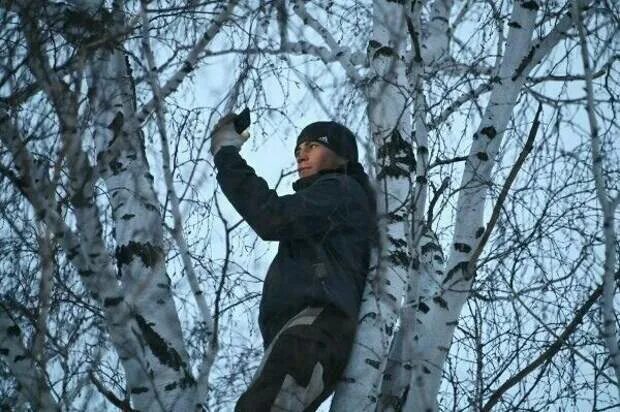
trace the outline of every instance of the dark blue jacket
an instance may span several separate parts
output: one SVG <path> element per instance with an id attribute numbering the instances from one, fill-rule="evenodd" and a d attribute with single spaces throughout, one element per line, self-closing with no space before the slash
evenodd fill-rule
<path id="1" fill-rule="evenodd" d="M 248 166 L 234 146 L 220 148 L 214 159 L 218 170 L 217 179 L 223 192 L 238 212 L 263 240 L 280 241 L 277 254 L 270 266 L 264 282 L 259 317 L 259 323 L 265 346 L 269 345 L 274 336 L 288 320 L 306 306 L 331 304 L 356 320 L 369 264 L 369 256 L 374 224 L 373 197 L 367 184 L 367 178 L 362 169 L 358 169 L 363 176 L 354 176 L 346 170 L 325 171 L 299 180 L 293 184 L 296 194 L 280 196 Z"/>

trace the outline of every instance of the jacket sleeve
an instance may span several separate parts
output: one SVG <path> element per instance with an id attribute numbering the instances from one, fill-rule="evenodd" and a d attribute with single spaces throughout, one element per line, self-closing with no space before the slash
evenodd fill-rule
<path id="1" fill-rule="evenodd" d="M 238 212 L 263 240 L 281 240 L 305 237 L 326 231 L 338 225 L 335 213 L 339 206 L 345 201 L 341 183 L 337 177 L 326 175 L 308 187 L 294 194 L 281 196 L 269 188 L 265 180 L 257 176 L 253 170 L 240 155 L 238 149 L 232 146 L 222 147 L 215 157 L 215 164 L 218 170 L 217 179 L 223 192 Z"/>

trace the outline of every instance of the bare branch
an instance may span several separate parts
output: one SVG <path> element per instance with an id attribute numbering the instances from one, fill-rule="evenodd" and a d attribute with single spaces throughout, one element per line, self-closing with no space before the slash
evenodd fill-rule
<path id="1" fill-rule="evenodd" d="M 161 87 L 161 99 L 164 99 L 176 90 L 183 81 L 195 68 L 198 63 L 200 55 L 217 34 L 230 17 L 239 0 L 229 0 L 202 36 L 199 42 L 195 44 L 185 59 L 181 69 L 167 80 L 165 84 Z M 154 96 L 138 111 L 136 117 L 137 123 L 134 127 L 143 123 L 150 114 L 155 110 L 156 100 Z"/>
<path id="2" fill-rule="evenodd" d="M 589 3 L 578 0 L 573 0 L 572 6 L 572 16 L 577 27 L 580 43 L 581 54 L 585 75 L 587 102 L 586 108 L 588 116 L 592 157 L 592 169 L 597 197 L 603 213 L 603 231 L 605 248 L 603 270 L 603 304 L 602 313 L 603 323 L 602 327 L 604 340 L 610 355 L 610 364 L 615 374 L 618 397 L 620 401 L 620 357 L 619 338 L 616 325 L 616 313 L 614 307 L 614 301 L 616 286 L 614 275 L 616 271 L 617 259 L 617 235 L 615 231 L 615 205 L 607 192 L 603 173 L 605 156 L 602 147 L 594 101 L 593 78 L 585 30 L 583 24 L 583 18 L 582 10 Z"/>
<path id="3" fill-rule="evenodd" d="M 472 254 L 468 265 L 466 278 L 470 278 L 474 276 L 478 259 L 484 248 L 496 224 L 511 186 L 529 154 L 533 148 L 534 140 L 540 124 L 539 119 L 542 109 L 542 104 L 539 104 L 527 139 L 523 148 L 504 183 L 492 212 L 490 219 L 480 240 L 475 250 Z"/>

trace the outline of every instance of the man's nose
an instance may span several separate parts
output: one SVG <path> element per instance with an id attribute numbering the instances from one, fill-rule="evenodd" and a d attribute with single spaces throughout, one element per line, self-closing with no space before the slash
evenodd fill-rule
<path id="1" fill-rule="evenodd" d="M 301 148 L 298 152 L 297 157 L 297 162 L 299 163 L 302 161 L 307 159 L 307 154 L 306 150 L 302 149 Z"/>

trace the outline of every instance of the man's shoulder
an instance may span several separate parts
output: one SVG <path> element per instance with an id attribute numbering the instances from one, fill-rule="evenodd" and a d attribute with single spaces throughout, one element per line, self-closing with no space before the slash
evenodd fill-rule
<path id="1" fill-rule="evenodd" d="M 337 182 L 343 184 L 347 184 L 353 182 L 357 183 L 357 181 L 352 177 L 344 173 L 336 171 L 324 171 L 326 172 L 321 172 L 315 182 L 321 182 L 330 181 Z"/>
<path id="2" fill-rule="evenodd" d="M 363 196 L 365 192 L 362 186 L 358 181 L 358 180 L 351 176 L 343 173 L 328 171 L 330 172 L 322 173 L 320 177 L 314 182 L 327 185 L 329 184 L 333 185 L 337 190 L 338 188 L 340 194 L 345 195 L 349 194 L 356 197 L 359 196 Z"/>

